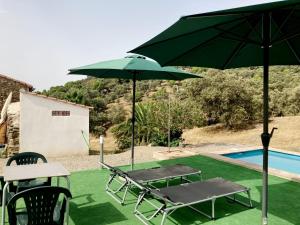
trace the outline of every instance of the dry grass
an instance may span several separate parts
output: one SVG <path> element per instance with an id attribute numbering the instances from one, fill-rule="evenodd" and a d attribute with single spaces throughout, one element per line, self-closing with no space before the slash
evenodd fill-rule
<path id="1" fill-rule="evenodd" d="M 183 138 L 185 139 L 185 143 L 190 144 L 196 145 L 205 144 L 237 144 L 251 146 L 260 146 L 261 142 L 260 135 L 262 131 L 262 124 L 259 124 L 254 127 L 250 129 L 241 131 L 234 132 L 234 131 L 225 130 L 219 125 L 200 128 L 196 128 L 187 130 L 183 133 Z M 270 123 L 270 130 L 273 126 L 279 128 L 275 132 L 273 137 L 271 141 L 271 146 L 275 148 L 284 149 L 282 150 L 300 151 L 300 116 L 296 116 L 292 117 L 280 117 L 274 118 Z M 105 154 L 114 153 L 116 150 L 116 145 L 115 140 L 112 134 L 109 129 L 105 138 Z M 91 149 L 95 151 L 99 151 L 99 138 L 91 135 L 90 139 L 90 143 Z"/>
<path id="2" fill-rule="evenodd" d="M 236 132 L 220 129 L 220 126 L 213 126 L 201 128 L 195 128 L 184 132 L 183 137 L 186 143 L 191 144 L 219 143 L 234 144 L 243 144 L 248 145 L 257 146 L 261 145 L 260 135 L 262 131 L 262 124 L 257 124 L 254 128 L 242 131 Z M 300 151 L 300 116 L 296 116 L 292 117 L 281 117 L 273 118 L 270 124 L 270 130 L 273 126 L 279 128 L 275 132 L 270 145 L 275 148 L 296 151 Z"/>
<path id="3" fill-rule="evenodd" d="M 112 133 L 110 129 L 108 129 L 108 131 L 106 133 L 105 140 L 104 138 L 105 144 L 104 153 L 107 154 L 115 153 L 117 148 L 117 146 L 115 142 L 115 140 Z M 93 136 L 95 135 L 90 135 L 90 150 L 92 150 L 94 152 L 99 152 L 100 150 L 99 137 Z"/>

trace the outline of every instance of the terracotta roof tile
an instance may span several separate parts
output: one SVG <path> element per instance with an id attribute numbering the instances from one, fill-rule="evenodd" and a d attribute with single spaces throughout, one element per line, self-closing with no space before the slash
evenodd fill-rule
<path id="1" fill-rule="evenodd" d="M 18 80 L 7 76 L 2 74 L 0 74 L 0 78 L 5 78 L 3 79 L 11 80 L 18 83 L 23 84 L 25 86 L 26 86 L 31 90 L 33 90 L 33 86 L 31 84 Z"/>
<path id="2" fill-rule="evenodd" d="M 72 105 L 85 108 L 89 109 L 93 109 L 93 107 L 80 104 L 74 103 L 69 101 L 63 100 L 57 98 L 51 97 L 45 95 L 39 94 L 32 92 L 20 91 L 21 93 L 26 94 L 27 94 L 43 98 L 51 100 L 58 102 L 59 102 Z"/>

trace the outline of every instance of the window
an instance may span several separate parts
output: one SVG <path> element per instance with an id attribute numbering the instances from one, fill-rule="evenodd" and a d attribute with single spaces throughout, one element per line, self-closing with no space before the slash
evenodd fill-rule
<path id="1" fill-rule="evenodd" d="M 52 111 L 52 116 L 70 116 L 70 111 L 62 111 L 54 110 L 56 111 Z"/>

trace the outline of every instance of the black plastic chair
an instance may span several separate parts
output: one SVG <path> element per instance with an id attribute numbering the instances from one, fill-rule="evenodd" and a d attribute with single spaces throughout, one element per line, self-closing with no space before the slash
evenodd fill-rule
<path id="1" fill-rule="evenodd" d="M 4 177 L 2 176 L 0 176 L 0 189 L 1 187 L 0 192 L 0 206 L 2 206 L 2 199 L 4 184 L 5 186 Z"/>
<path id="2" fill-rule="evenodd" d="M 39 160 L 43 162 L 43 163 L 47 163 L 47 159 L 41 154 L 34 152 L 23 152 L 15 155 L 8 159 L 6 166 L 10 166 L 14 163 L 17 165 L 37 164 Z M 9 188 L 10 192 L 16 193 L 17 192 L 25 190 L 29 188 L 41 186 L 51 186 L 51 178 L 47 178 L 47 180 L 42 182 L 37 180 L 29 180 L 18 182 L 17 186 L 12 183 L 10 184 Z"/>
<path id="3" fill-rule="evenodd" d="M 73 197 L 68 189 L 61 187 L 45 186 L 43 187 L 38 187 L 26 190 L 18 193 L 11 198 L 8 203 L 7 206 L 9 218 L 9 224 L 12 225 L 64 225 L 65 215 L 68 217 L 68 201 Z M 17 207 L 17 203 L 19 200 L 25 202 L 26 211 L 19 211 Z M 60 196 L 63 196 L 63 200 L 60 202 Z"/>
<path id="4" fill-rule="evenodd" d="M 21 152 L 23 153 L 19 153 L 9 158 L 6 164 L 6 166 L 10 166 L 14 161 L 16 164 L 17 165 L 22 165 L 35 164 L 40 160 L 45 163 L 47 163 L 47 161 L 45 157 L 41 154 L 34 152 Z"/>

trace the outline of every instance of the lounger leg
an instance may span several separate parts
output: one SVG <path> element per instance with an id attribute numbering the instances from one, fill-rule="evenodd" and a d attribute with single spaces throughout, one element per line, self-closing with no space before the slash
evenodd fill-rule
<path id="1" fill-rule="evenodd" d="M 248 196 L 249 202 L 249 203 L 241 201 L 242 200 L 239 200 L 236 198 L 236 194 L 233 195 L 233 197 L 229 196 L 226 196 L 227 199 L 229 199 L 234 202 L 247 207 L 251 208 L 253 207 L 250 193 L 250 190 L 247 190 L 245 191 Z"/>
<path id="2" fill-rule="evenodd" d="M 111 174 L 109 179 L 106 185 L 106 188 L 112 183 L 115 177 L 115 175 L 113 174 Z"/>
<path id="3" fill-rule="evenodd" d="M 111 174 L 109 179 L 106 185 L 106 192 L 114 199 L 119 203 L 123 205 L 125 201 L 129 187 L 130 184 L 128 180 L 124 180 L 126 181 L 123 183 L 116 181 L 117 182 L 120 184 L 121 184 L 121 186 L 115 190 L 110 187 L 110 186 L 113 182 L 115 180 L 116 176 L 115 174 Z M 123 190 L 125 187 L 125 190 L 123 196 L 124 197 L 119 197 L 117 194 Z"/>
<path id="4" fill-rule="evenodd" d="M 141 194 L 138 196 L 138 198 L 137 202 L 135 206 L 134 212 L 137 212 L 138 211 L 138 207 L 141 203 L 143 200 L 146 193 L 145 192 Z"/>
<path id="5" fill-rule="evenodd" d="M 149 222 L 159 214 L 162 213 L 163 215 L 162 222 L 161 220 L 161 225 L 163 225 L 167 216 L 169 212 L 168 210 L 165 210 L 166 205 L 164 204 L 163 204 L 160 206 L 158 206 L 153 203 L 145 198 L 146 192 L 142 192 L 139 196 L 137 202 L 135 206 L 134 213 L 136 217 L 146 225 L 149 225 L 148 221 Z M 154 207 L 155 210 L 154 211 L 151 215 L 147 216 L 145 216 L 141 211 L 140 212 L 138 207 L 142 204 L 143 201 L 147 202 L 149 204 Z"/>
<path id="6" fill-rule="evenodd" d="M 212 217 L 211 217 L 214 221 L 215 217 L 215 199 L 212 199 Z"/>
<path id="7" fill-rule="evenodd" d="M 190 205 L 188 206 L 186 206 L 192 209 L 200 214 L 205 216 L 209 218 L 209 219 L 213 219 L 212 216 L 194 207 Z"/>
<path id="8" fill-rule="evenodd" d="M 247 193 L 249 200 L 249 205 L 252 209 L 253 206 L 251 198 L 250 190 L 248 190 Z"/>
<path id="9" fill-rule="evenodd" d="M 130 184 L 127 184 L 125 189 L 124 193 L 121 203 L 123 206 L 124 204 L 127 194 Z"/>

